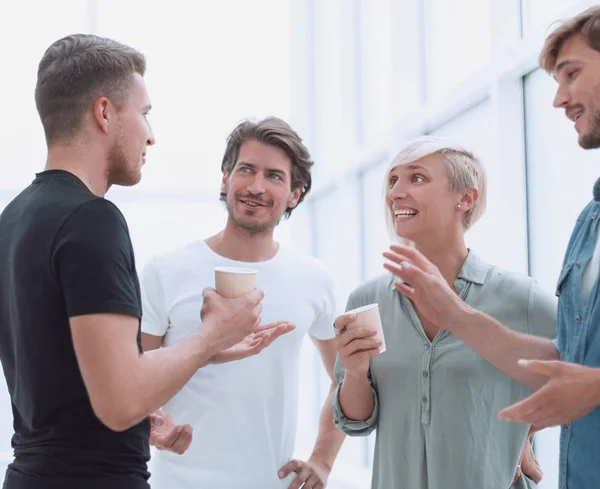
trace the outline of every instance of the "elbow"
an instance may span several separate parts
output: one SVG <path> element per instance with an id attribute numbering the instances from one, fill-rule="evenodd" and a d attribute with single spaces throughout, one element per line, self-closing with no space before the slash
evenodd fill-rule
<path id="1" fill-rule="evenodd" d="M 130 404 L 129 406 L 124 402 L 110 402 L 105 405 L 100 405 L 92 403 L 92 407 L 95 414 L 99 421 L 110 430 L 116 432 L 122 432 L 127 430 L 134 426 L 144 419 L 148 414 L 139 409 L 135 409 L 135 405 Z"/>

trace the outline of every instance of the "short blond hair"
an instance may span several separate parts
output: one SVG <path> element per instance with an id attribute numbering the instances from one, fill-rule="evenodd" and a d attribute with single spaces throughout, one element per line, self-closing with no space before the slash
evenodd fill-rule
<path id="1" fill-rule="evenodd" d="M 484 167 L 478 157 L 472 152 L 449 140 L 432 136 L 422 136 L 410 142 L 400 150 L 392 160 L 389 168 L 385 175 L 384 184 L 384 202 L 386 222 L 391 237 L 395 237 L 395 227 L 387 203 L 387 195 L 389 191 L 389 174 L 396 167 L 413 163 L 430 155 L 439 154 L 443 156 L 450 185 L 450 190 L 457 191 L 468 189 L 477 189 L 478 197 L 472 208 L 464 214 L 463 223 L 465 230 L 469 228 L 479 220 L 485 211 L 487 200 L 487 185 Z"/>
<path id="2" fill-rule="evenodd" d="M 581 35 L 586 41 L 589 46 L 595 50 L 600 52 L 600 5 L 589 8 L 572 18 L 562 22 L 556 29 L 547 36 L 542 50 L 539 56 L 539 64 L 546 72 L 551 73 L 554 71 L 559 53 L 566 42 L 576 35 Z"/>

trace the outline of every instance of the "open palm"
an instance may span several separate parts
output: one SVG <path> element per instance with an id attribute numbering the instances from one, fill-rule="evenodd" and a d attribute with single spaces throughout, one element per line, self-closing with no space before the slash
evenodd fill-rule
<path id="1" fill-rule="evenodd" d="M 218 353 L 211 358 L 210 363 L 216 364 L 230 362 L 243 359 L 257 354 L 269 345 L 279 337 L 295 329 L 294 325 L 286 321 L 280 321 L 278 322 L 260 326 L 254 330 L 254 332 L 235 345 Z"/>

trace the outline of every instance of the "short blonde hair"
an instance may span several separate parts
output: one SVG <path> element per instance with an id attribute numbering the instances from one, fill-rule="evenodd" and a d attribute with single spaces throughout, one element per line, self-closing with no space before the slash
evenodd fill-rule
<path id="1" fill-rule="evenodd" d="M 470 228 L 484 213 L 487 200 L 487 187 L 485 171 L 481 162 L 474 153 L 451 141 L 442 138 L 431 136 L 422 136 L 408 143 L 393 159 L 388 170 L 385 175 L 384 184 L 384 202 L 386 222 L 391 237 L 395 236 L 395 227 L 387 203 L 387 197 L 389 190 L 389 173 L 398 166 L 409 164 L 431 155 L 438 154 L 443 155 L 451 191 L 458 191 L 468 189 L 477 189 L 478 197 L 472 208 L 464 214 L 463 223 L 465 230 Z"/>
<path id="2" fill-rule="evenodd" d="M 539 63 L 542 69 L 549 73 L 554 71 L 559 53 L 564 44 L 575 35 L 582 35 L 590 47 L 600 52 L 600 6 L 594 6 L 582 12 L 576 16 L 561 23 L 561 25 L 548 35 L 546 39 L 542 50 L 539 57 Z"/>

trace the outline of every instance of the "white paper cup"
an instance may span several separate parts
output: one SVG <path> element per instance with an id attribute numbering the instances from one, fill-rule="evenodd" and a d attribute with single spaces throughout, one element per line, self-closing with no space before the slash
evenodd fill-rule
<path id="1" fill-rule="evenodd" d="M 366 305 L 346 312 L 345 314 L 356 314 L 356 320 L 347 326 L 348 329 L 363 326 L 375 328 L 377 331 L 375 338 L 380 340 L 382 343 L 379 350 L 380 354 L 386 351 L 386 347 L 381 320 L 379 308 L 377 303 Z"/>
<path id="2" fill-rule="evenodd" d="M 215 275 L 215 289 L 218 294 L 226 298 L 235 298 L 246 294 L 252 291 L 255 287 L 257 270 L 248 268 L 228 267 L 217 267 L 214 269 Z"/>

